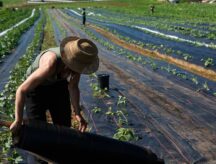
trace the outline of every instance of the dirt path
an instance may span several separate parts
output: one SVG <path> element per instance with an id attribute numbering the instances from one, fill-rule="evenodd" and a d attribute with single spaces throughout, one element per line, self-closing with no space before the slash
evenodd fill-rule
<path id="1" fill-rule="evenodd" d="M 139 141 L 136 144 L 148 147 L 165 159 L 167 163 L 191 163 L 198 162 L 213 163 L 216 159 L 215 153 L 216 147 L 215 143 L 216 133 L 216 112 L 215 108 L 216 104 L 215 98 L 202 95 L 184 86 L 179 83 L 175 83 L 155 72 L 154 71 L 127 60 L 124 58 L 113 55 L 114 52 L 109 51 L 98 43 L 96 41 L 100 54 L 100 67 L 98 73 L 103 72 L 108 72 L 111 76 L 111 88 L 110 93 L 115 97 L 120 94 L 128 98 L 128 116 L 133 125 L 132 126 L 141 137 Z M 90 109 L 95 104 L 107 107 L 108 101 L 102 101 L 89 98 L 91 92 L 87 86 L 90 83 L 88 77 L 84 77 L 81 82 L 81 90 L 84 95 L 82 98 L 90 121 L 94 130 L 98 133 L 110 136 L 115 126 L 105 124 L 107 123 L 102 115 L 94 116 Z M 84 37 L 88 37 L 82 30 L 70 24 L 63 15 L 59 14 L 57 15 L 61 15 L 61 25 L 72 33 Z"/>

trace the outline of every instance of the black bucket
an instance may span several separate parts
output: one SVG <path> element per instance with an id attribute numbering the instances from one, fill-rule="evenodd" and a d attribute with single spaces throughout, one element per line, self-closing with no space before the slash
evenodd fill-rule
<path id="1" fill-rule="evenodd" d="M 100 89 L 105 89 L 109 90 L 109 75 L 107 74 L 99 74 L 97 75 L 98 81 L 98 82 Z"/>
<path id="2" fill-rule="evenodd" d="M 73 163 L 75 158 L 82 156 L 85 158 L 80 158 L 78 162 L 85 163 L 94 162 L 94 164 L 107 162 L 112 162 L 129 163 L 129 162 L 134 163 L 163 163 L 163 161 L 159 160 L 155 154 L 148 150 L 144 148 L 125 142 L 120 141 L 102 136 L 86 132 L 82 133 L 76 130 L 64 127 L 54 125 L 43 122 L 34 121 L 22 126 L 19 133 L 15 136 L 13 136 L 13 140 L 14 146 L 28 151 L 40 157 L 49 161 L 60 163 Z"/>

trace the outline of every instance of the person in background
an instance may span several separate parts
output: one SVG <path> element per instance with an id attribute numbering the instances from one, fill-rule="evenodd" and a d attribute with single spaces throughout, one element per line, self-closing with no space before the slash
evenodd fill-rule
<path id="1" fill-rule="evenodd" d="M 155 6 L 153 5 L 151 5 L 150 8 L 151 14 L 153 14 L 155 10 Z"/>
<path id="2" fill-rule="evenodd" d="M 86 15 L 85 8 L 83 8 L 82 15 L 82 19 L 83 21 L 82 22 L 85 27 L 86 18 Z"/>

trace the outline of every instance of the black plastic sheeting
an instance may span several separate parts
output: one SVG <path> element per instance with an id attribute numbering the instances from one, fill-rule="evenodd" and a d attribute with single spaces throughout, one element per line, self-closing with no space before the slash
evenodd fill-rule
<path id="1" fill-rule="evenodd" d="M 139 16 L 133 16 L 130 14 L 123 13 L 119 14 L 117 14 L 109 10 L 102 9 L 98 9 L 94 8 L 95 9 L 87 9 L 91 12 L 92 12 L 97 16 L 94 16 L 94 19 L 100 20 L 100 16 L 99 15 L 110 18 L 114 17 L 120 19 L 125 18 L 123 19 L 127 18 L 128 22 L 127 20 L 126 24 L 134 25 L 134 22 L 138 22 L 143 21 L 141 22 L 146 22 L 150 21 L 153 22 L 155 21 L 160 22 L 165 25 L 167 24 L 179 29 L 188 28 L 194 29 L 207 34 L 208 32 L 212 32 L 212 33 L 216 32 L 215 30 L 211 30 L 207 27 L 213 27 L 216 25 L 212 23 L 210 24 L 207 23 L 205 24 L 196 23 L 186 22 L 183 23 L 182 20 L 175 18 L 178 21 L 171 21 L 172 18 L 167 17 L 151 16 L 137 17 Z M 215 40 L 211 40 L 207 38 L 203 38 L 186 35 L 179 32 L 171 31 L 170 30 L 170 29 L 165 30 L 157 29 L 154 27 L 148 26 L 150 27 L 146 26 L 144 27 L 149 28 L 153 30 L 156 30 L 169 35 L 175 35 L 182 38 L 191 40 L 196 41 L 204 42 L 209 43 L 216 43 L 216 41 Z M 106 20 L 107 23 L 112 22 L 107 20 Z M 143 26 L 145 25 L 140 25 Z"/>
<path id="2" fill-rule="evenodd" d="M 69 128 L 57 126 L 43 122 L 34 121 L 30 121 L 22 126 L 18 134 L 13 137 L 14 145 L 19 148 L 32 152 L 40 156 L 45 159 L 59 163 L 63 163 L 74 162 L 75 158 L 82 156 L 85 158 L 79 158 L 79 162 L 92 162 L 96 163 L 109 162 L 122 162 L 127 163 L 131 162 L 144 163 L 163 163 L 163 161 L 158 159 L 155 154 L 148 150 L 138 146 L 129 143 L 116 140 L 112 139 L 102 136 L 86 132 L 82 133 L 78 131 Z"/>
<path id="3" fill-rule="evenodd" d="M 157 60 L 155 59 L 154 61 L 158 68 L 165 66 L 171 68 L 169 69 L 174 69 L 178 72 L 182 74 L 187 76 L 187 78 L 185 79 L 183 79 L 165 71 L 159 69 L 155 71 L 153 71 L 154 73 L 156 72 L 162 76 L 167 78 L 167 79 L 173 81 L 171 82 L 177 83 L 183 86 L 194 90 L 194 91 L 199 89 L 202 88 L 202 84 L 203 84 L 206 82 L 211 90 L 209 91 L 202 91 L 202 94 L 206 95 L 207 94 L 213 94 L 214 91 L 215 93 L 216 83 L 212 81 L 197 75 L 184 70 L 174 65 L 166 63 L 165 61 Z M 111 42 L 106 38 L 92 29 L 89 30 L 98 38 L 104 42 L 107 42 L 115 47 L 115 53 L 112 53 L 113 56 L 115 56 L 120 60 L 115 60 L 116 64 L 120 66 L 123 64 L 125 66 L 124 70 L 127 66 L 128 65 L 124 63 L 126 62 L 121 62 L 122 58 L 124 58 L 124 60 L 130 62 L 130 60 L 126 58 L 128 52 L 129 53 L 134 55 L 132 56 L 139 57 L 147 61 L 153 60 L 151 58 L 132 52 L 134 51 L 125 50 L 124 54 L 119 50 L 123 49 L 119 46 Z M 196 85 L 190 80 L 189 79 L 193 77 L 196 77 L 200 84 Z M 152 69 L 149 63 L 148 65 L 143 65 L 143 68 L 147 68 L 148 70 L 152 70 Z M 149 86 L 150 85 L 153 83 L 151 79 L 150 80 Z M 136 62 L 139 66 L 140 65 L 142 64 L 136 61 L 135 64 Z M 117 51 L 119 51 L 121 52 L 121 56 L 117 54 L 120 53 Z M 139 78 L 144 79 L 139 76 L 136 77 Z M 112 57 L 110 57 L 110 60 L 112 60 Z M 162 86 L 160 85 L 158 84 L 158 86 Z M 106 56 L 109 57 L 109 55 Z M 133 69 L 133 67 L 130 68 Z M 136 73 L 139 74 L 141 73 Z"/>
<path id="4" fill-rule="evenodd" d="M 113 55 L 116 51 L 109 51 L 98 43 L 96 42 L 99 49 L 101 62 L 98 73 L 110 73 L 110 90 L 109 92 L 110 98 L 100 99 L 92 97 L 91 88 L 87 86 L 92 82 L 87 76 L 82 76 L 80 83 L 81 95 L 81 100 L 84 107 L 84 111 L 93 133 L 100 134 L 108 137 L 112 137 L 118 127 L 116 117 L 110 118 L 105 114 L 109 106 L 112 106 L 115 112 L 118 96 L 119 95 L 127 97 L 127 106 L 129 127 L 134 129 L 136 134 L 139 136 L 139 140 L 133 143 L 143 147 L 147 147 L 160 157 L 164 159 L 167 163 L 198 163 L 214 161 L 215 157 L 214 147 L 215 129 L 215 97 L 200 94 L 193 90 L 176 77 L 164 75 L 164 73 L 159 71 L 154 71 L 148 67 L 144 67 L 137 63 L 132 62 L 121 56 Z M 71 26 L 72 31 L 78 32 L 83 37 L 88 37 L 78 28 Z M 91 110 L 96 106 L 102 109 L 100 113 L 95 113 Z"/>

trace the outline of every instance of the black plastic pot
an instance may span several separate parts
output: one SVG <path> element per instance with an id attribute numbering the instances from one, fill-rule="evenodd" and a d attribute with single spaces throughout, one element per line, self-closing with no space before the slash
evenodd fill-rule
<path id="1" fill-rule="evenodd" d="M 13 140 L 14 146 L 31 152 L 47 160 L 63 164 L 66 163 L 74 163 L 76 158 L 79 158 L 79 162 L 83 163 L 84 162 L 88 163 L 91 162 L 97 163 L 112 162 L 122 162 L 127 163 L 131 162 L 144 163 L 163 163 L 163 161 L 159 161 L 155 154 L 148 150 L 129 143 L 116 140 L 102 136 L 94 134 L 88 133 L 82 133 L 78 131 L 69 128 L 57 126 L 50 124 L 42 122 L 30 122 L 26 125 L 23 125 L 20 130 L 18 134 L 13 136 Z"/>
<path id="2" fill-rule="evenodd" d="M 109 90 L 109 75 L 107 74 L 99 74 L 97 75 L 99 87 L 102 89 L 106 89 Z"/>

